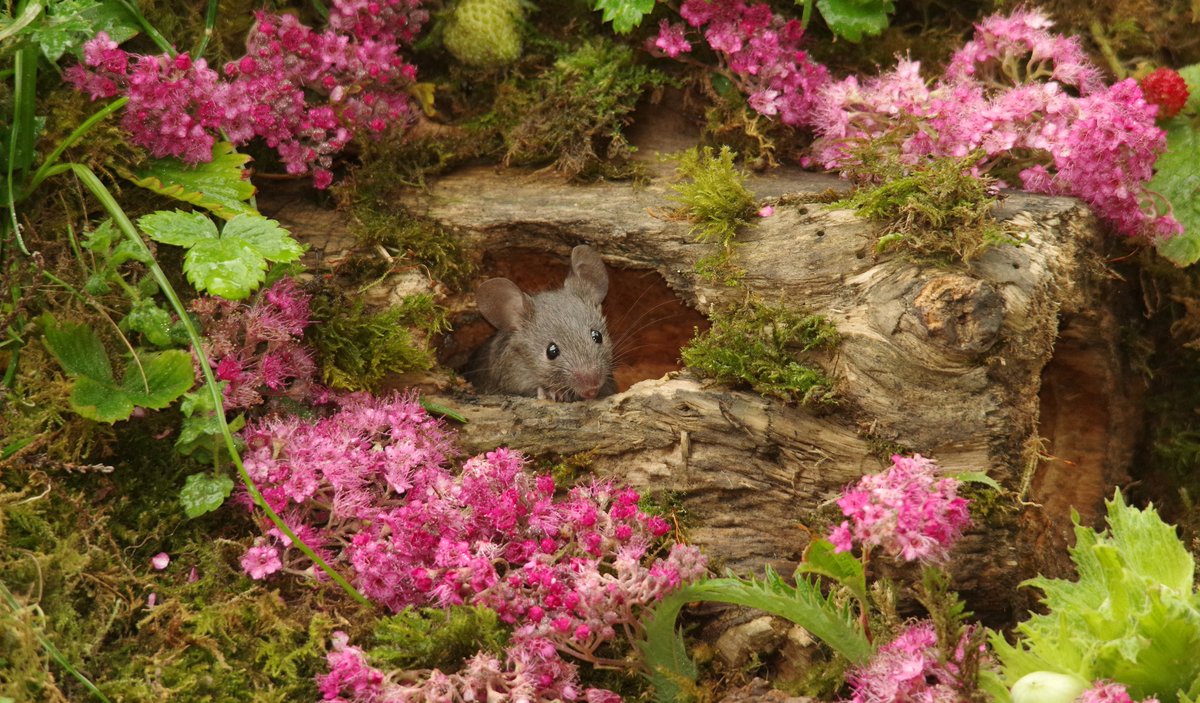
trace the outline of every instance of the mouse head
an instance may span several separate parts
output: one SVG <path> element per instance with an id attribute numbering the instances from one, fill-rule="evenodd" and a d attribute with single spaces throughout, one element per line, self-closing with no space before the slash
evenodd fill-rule
<path id="1" fill-rule="evenodd" d="M 476 295 L 479 309 L 483 316 L 500 331 L 509 333 L 508 352 L 500 363 L 511 365 L 511 372 L 525 376 L 530 386 L 557 400 L 594 399 L 612 372 L 612 347 L 600 305 L 607 293 L 609 281 L 603 261 L 590 247 L 581 244 L 572 250 L 571 269 L 561 289 L 531 296 L 523 292 L 510 280 L 503 278 L 490 279 L 479 286 Z"/>

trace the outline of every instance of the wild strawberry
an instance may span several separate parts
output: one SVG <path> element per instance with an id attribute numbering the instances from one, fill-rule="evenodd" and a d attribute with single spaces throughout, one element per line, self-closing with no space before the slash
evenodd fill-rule
<path id="1" fill-rule="evenodd" d="M 521 21 L 523 14 L 520 0 L 460 0 L 451 13 L 446 23 L 443 36 L 443 45 L 460 61 L 468 65 L 480 67 L 493 67 L 511 63 L 521 55 Z"/>
<path id="2" fill-rule="evenodd" d="M 1171 118 L 1178 114 L 1188 100 L 1189 94 L 1186 82 L 1175 70 L 1164 67 L 1160 67 L 1140 80 L 1140 84 L 1143 92 L 1148 102 L 1155 104 L 1159 107 L 1159 118 Z"/>

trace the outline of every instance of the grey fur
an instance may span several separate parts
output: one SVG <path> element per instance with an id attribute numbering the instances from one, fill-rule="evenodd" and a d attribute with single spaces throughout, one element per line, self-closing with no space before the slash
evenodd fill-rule
<path id="1" fill-rule="evenodd" d="M 571 252 L 571 270 L 561 289 L 528 296 L 507 278 L 493 278 L 482 283 L 476 291 L 477 305 L 484 316 L 498 331 L 474 353 L 465 374 L 479 392 L 540 397 L 561 401 L 571 401 L 611 395 L 616 389 L 612 373 L 612 345 L 600 307 L 608 289 L 608 275 L 600 256 L 587 245 L 578 245 Z M 548 359 L 547 350 L 550 344 L 556 345 L 558 353 L 556 359 Z M 602 341 L 596 344 L 592 330 L 599 333 Z"/>

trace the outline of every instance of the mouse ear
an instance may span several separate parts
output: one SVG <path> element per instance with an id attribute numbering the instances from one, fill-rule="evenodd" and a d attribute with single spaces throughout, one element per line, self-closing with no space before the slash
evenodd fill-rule
<path id="1" fill-rule="evenodd" d="M 571 272 L 565 281 L 564 288 L 586 301 L 599 305 L 607 294 L 609 283 L 607 271 L 601 258 L 589 245 L 578 245 L 572 250 L 571 259 Z"/>
<path id="2" fill-rule="evenodd" d="M 492 278 L 480 284 L 476 291 L 477 306 L 485 319 L 498 329 L 504 331 L 512 331 L 522 326 L 532 308 L 532 300 L 511 281 L 505 278 Z"/>

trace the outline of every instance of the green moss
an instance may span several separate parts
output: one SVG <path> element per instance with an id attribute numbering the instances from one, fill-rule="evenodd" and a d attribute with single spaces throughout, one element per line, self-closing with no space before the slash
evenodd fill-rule
<path id="1" fill-rule="evenodd" d="M 363 247 L 383 246 L 401 258 L 413 261 L 425 267 L 433 277 L 453 288 L 465 280 L 471 272 L 462 248 L 454 233 L 434 221 L 414 215 L 400 201 L 401 190 L 414 175 L 405 163 L 386 152 L 381 152 L 364 159 L 363 165 L 350 173 L 333 191 L 341 206 L 351 213 L 351 232 Z"/>
<path id="2" fill-rule="evenodd" d="M 361 299 L 352 300 L 342 292 L 326 289 L 314 295 L 311 308 L 314 324 L 309 327 L 305 338 L 317 351 L 323 382 L 332 387 L 347 390 L 376 390 L 387 375 L 431 369 L 435 361 L 424 340 L 424 336 L 447 330 L 449 326 L 444 309 L 434 303 L 431 295 L 422 294 L 407 296 L 402 304 L 374 312 L 366 311 Z"/>
<path id="3" fill-rule="evenodd" d="M 838 340 L 836 329 L 821 316 L 797 314 L 781 307 L 748 302 L 740 307 L 713 314 L 711 329 L 693 339 L 681 352 L 683 363 L 702 374 L 725 382 L 748 384 L 759 393 L 797 401 L 809 405 L 832 402 L 832 381 L 821 369 L 798 360 L 804 352 L 833 346 Z"/>
<path id="4" fill-rule="evenodd" d="M 496 612 L 485 607 L 459 605 L 447 609 L 433 608 L 407 608 L 398 614 L 380 619 L 374 627 L 375 646 L 370 649 L 369 654 L 376 665 L 394 669 L 420 669 L 437 668 L 445 671 L 456 670 L 465 659 L 482 650 L 501 657 L 508 640 L 508 629 L 501 625 Z"/>
<path id="5" fill-rule="evenodd" d="M 968 263 L 991 245 L 1019 243 L 992 216 L 997 200 L 994 194 L 996 182 L 992 177 L 971 175 L 970 168 L 980 159 L 980 153 L 973 153 L 962 158 L 941 158 L 915 166 L 902 163 L 892 150 L 871 144 L 856 152 L 860 164 L 850 169 L 850 179 L 871 184 L 833 205 L 853 209 L 862 216 L 883 223 L 875 249 L 881 252 L 894 247 L 916 258 L 946 263 L 955 262 Z"/>
<path id="6" fill-rule="evenodd" d="M 627 178 L 637 174 L 630 160 L 633 150 L 624 137 L 623 128 L 640 99 L 649 91 L 662 87 L 668 81 L 664 75 L 637 62 L 635 52 L 629 47 L 601 37 L 590 40 L 559 57 L 549 69 L 531 79 L 512 78 L 500 86 L 492 114 L 481 123 L 494 125 L 503 142 L 503 162 L 507 165 L 532 165 L 551 164 L 554 169 L 572 179 Z"/>
<path id="7" fill-rule="evenodd" d="M 731 262 L 738 228 L 748 224 L 755 210 L 756 200 L 745 184 L 746 174 L 735 166 L 736 153 L 724 146 L 716 155 L 711 147 L 686 150 L 679 158 L 677 174 L 682 180 L 671 187 L 676 193 L 673 199 L 681 205 L 676 214 L 694 224 L 691 231 L 698 241 L 717 242 L 718 248 L 715 253 L 701 259 L 696 265 L 698 273 L 710 279 L 722 278 L 730 285 L 736 284 L 743 273 Z"/>

